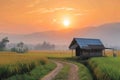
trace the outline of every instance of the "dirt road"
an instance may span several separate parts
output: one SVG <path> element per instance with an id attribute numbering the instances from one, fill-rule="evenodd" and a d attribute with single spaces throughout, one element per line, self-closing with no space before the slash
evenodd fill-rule
<path id="1" fill-rule="evenodd" d="M 54 61 L 57 65 L 57 67 L 51 72 L 43 78 L 40 80 L 51 80 L 59 73 L 62 68 L 63 68 L 64 64 L 66 64 L 70 66 L 70 72 L 69 70 L 68 80 L 79 80 L 78 73 L 78 66 L 72 63 L 60 61 Z"/>
<path id="2" fill-rule="evenodd" d="M 68 77 L 68 80 L 79 80 L 78 73 L 79 68 L 78 67 L 77 65 L 71 63 L 67 63 L 70 65 L 70 69 Z"/>
<path id="3" fill-rule="evenodd" d="M 63 64 L 59 62 L 55 61 L 53 62 L 56 63 L 57 67 L 51 72 L 43 78 L 39 80 L 52 80 L 59 72 L 63 67 Z"/>

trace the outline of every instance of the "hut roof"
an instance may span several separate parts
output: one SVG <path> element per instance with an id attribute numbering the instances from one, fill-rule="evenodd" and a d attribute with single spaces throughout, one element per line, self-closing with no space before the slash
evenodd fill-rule
<path id="1" fill-rule="evenodd" d="M 104 49 L 105 48 L 103 44 L 100 40 L 101 39 L 95 39 L 81 38 L 74 38 L 69 47 L 70 49 L 74 49 L 78 47 L 80 47 L 82 49 Z"/>

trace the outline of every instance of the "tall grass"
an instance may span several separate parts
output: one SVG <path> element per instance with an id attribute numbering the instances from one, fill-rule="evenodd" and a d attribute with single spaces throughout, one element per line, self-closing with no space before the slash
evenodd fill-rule
<path id="1" fill-rule="evenodd" d="M 33 69 L 40 64 L 43 65 L 47 63 L 48 62 L 47 58 L 42 57 L 33 55 L 32 56 L 28 55 L 26 55 L 20 54 L 22 55 L 16 54 L 9 54 L 3 53 L 5 54 L 0 54 L 0 80 L 6 78 L 7 78 L 13 75 L 27 73 L 29 72 Z"/>
<path id="2" fill-rule="evenodd" d="M 52 62 L 48 62 L 47 64 L 43 65 L 41 65 L 41 64 L 29 72 L 30 73 L 19 74 L 12 76 L 4 80 L 39 80 L 47 74 L 56 67 L 56 66 L 57 65 Z"/>
<path id="3" fill-rule="evenodd" d="M 113 57 L 106 57 L 102 58 L 93 58 L 89 60 L 89 64 L 94 73 L 94 75 L 95 75 L 97 80 L 120 80 L 120 63 L 119 65 L 120 61 L 120 59 L 118 56 L 117 58 Z"/>
<path id="4" fill-rule="evenodd" d="M 12 52 L 0 52 L 0 79 L 8 78 L 9 77 L 17 74 L 17 75 L 25 73 L 28 73 L 40 64 L 42 65 L 47 64 L 48 61 L 47 58 L 44 57 L 53 57 L 62 58 L 71 57 L 72 55 L 71 51 L 30 51 L 30 52 L 23 54 L 19 54 Z"/>

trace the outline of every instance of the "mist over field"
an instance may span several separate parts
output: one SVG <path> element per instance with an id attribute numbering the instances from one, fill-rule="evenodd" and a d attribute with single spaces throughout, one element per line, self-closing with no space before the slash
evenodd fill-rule
<path id="1" fill-rule="evenodd" d="M 105 46 L 108 47 L 113 47 L 120 48 L 120 42 L 119 44 L 120 38 L 119 36 L 120 32 L 120 24 L 119 22 L 117 23 L 111 23 L 105 24 L 98 26 L 89 27 L 80 29 L 68 29 L 56 31 L 52 31 L 38 32 L 33 33 L 29 34 L 13 34 L 5 33 L 1 33 L 0 38 L 5 37 L 5 36 L 9 37 L 10 43 L 16 43 L 21 41 L 25 43 L 30 45 L 34 45 L 42 43 L 45 41 L 50 43 L 56 45 L 57 49 L 69 49 L 67 48 L 71 41 L 74 37 L 81 37 L 92 38 L 96 38 L 101 39 Z"/>

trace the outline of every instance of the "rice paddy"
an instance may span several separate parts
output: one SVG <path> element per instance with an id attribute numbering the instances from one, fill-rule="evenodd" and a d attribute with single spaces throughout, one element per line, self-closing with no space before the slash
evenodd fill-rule
<path id="1" fill-rule="evenodd" d="M 105 57 L 103 58 L 93 58 L 89 60 L 89 64 L 91 68 L 92 69 L 95 76 L 97 80 L 120 80 L 120 66 L 119 61 L 120 63 L 120 57 Z"/>
<path id="2" fill-rule="evenodd" d="M 75 55 L 70 51 L 39 51 L 41 52 L 36 51 L 32 51 L 24 54 L 19 54 L 11 52 L 0 52 L 0 80 L 2 79 L 9 80 L 20 80 L 22 75 L 23 77 L 24 75 L 24 79 L 27 80 L 33 80 L 31 79 L 37 80 L 38 77 L 41 78 L 45 75 L 50 71 L 54 69 L 55 68 L 55 64 L 51 63 L 48 57 L 53 58 L 63 59 L 67 59 L 68 58 L 72 59 L 71 57 Z M 96 80 L 120 80 L 120 68 L 119 70 L 120 64 L 119 65 L 120 59 L 120 57 L 98 57 L 96 58 L 92 58 L 88 60 L 88 62 L 87 67 L 82 64 L 78 61 L 79 62 L 74 61 L 74 62 L 79 68 L 78 75 L 79 73 L 79 78 L 82 80 L 93 80 L 93 77 L 90 75 L 94 74 L 93 75 L 95 79 Z M 36 76 L 39 70 L 42 72 L 37 75 L 39 76 Z M 50 65 L 48 66 L 50 67 L 46 66 L 46 69 L 42 68 L 46 65 Z M 111 56 L 110 53 L 109 51 L 109 55 Z M 120 55 L 118 54 L 117 54 L 118 56 Z M 68 61 L 70 61 L 69 59 Z M 51 64 L 51 68 L 50 66 Z M 89 69 L 90 67 L 90 71 Z M 43 69 L 43 73 L 42 71 Z M 64 70 L 63 71 L 64 73 Z M 59 78 L 59 75 L 58 76 Z"/>
<path id="3" fill-rule="evenodd" d="M 0 80 L 3 79 L 4 79 L 17 74 L 21 74 L 28 73 L 32 70 L 38 66 L 48 64 L 49 60 L 45 57 L 36 55 L 30 55 L 29 53 L 27 54 L 20 54 L 8 52 L 1 52 L 0 55 Z"/>

